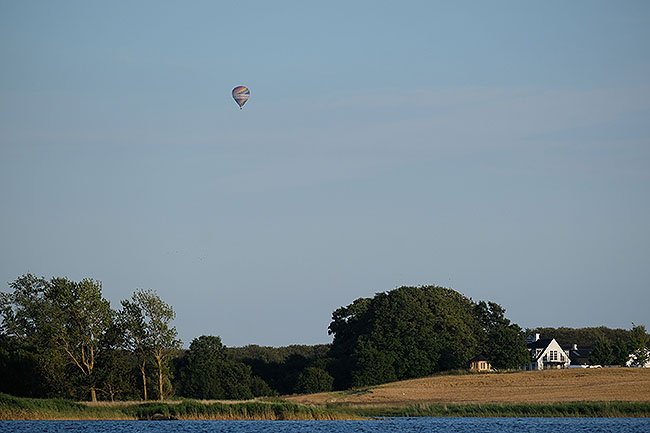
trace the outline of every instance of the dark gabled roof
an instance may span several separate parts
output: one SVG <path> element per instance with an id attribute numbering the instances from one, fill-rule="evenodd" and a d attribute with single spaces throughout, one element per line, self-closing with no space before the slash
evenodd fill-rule
<path id="1" fill-rule="evenodd" d="M 527 347 L 530 349 L 545 348 L 551 343 L 552 339 L 540 339 L 538 340 L 527 344 Z"/>
<path id="2" fill-rule="evenodd" d="M 484 361 L 490 362 L 489 361 L 485 356 L 481 354 L 481 355 L 478 356 L 474 358 L 471 362 Z"/>
<path id="3" fill-rule="evenodd" d="M 572 364 L 588 364 L 590 354 L 594 346 L 579 346 L 576 350 L 572 347 L 569 349 L 562 349 L 568 350 L 569 354 Z"/>

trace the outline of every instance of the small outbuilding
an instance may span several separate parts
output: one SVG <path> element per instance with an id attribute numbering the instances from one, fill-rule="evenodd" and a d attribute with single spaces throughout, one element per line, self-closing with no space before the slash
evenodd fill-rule
<path id="1" fill-rule="evenodd" d="M 470 371 L 479 372 L 485 372 L 492 371 L 491 365 L 488 359 L 483 355 L 479 355 L 470 362 Z"/>

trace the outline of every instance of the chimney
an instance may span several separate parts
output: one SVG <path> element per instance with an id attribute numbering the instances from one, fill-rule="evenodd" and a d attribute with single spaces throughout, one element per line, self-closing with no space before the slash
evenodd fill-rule
<path id="1" fill-rule="evenodd" d="M 540 335 L 539 333 L 535 333 L 534 337 L 534 341 L 538 341 L 540 339 Z"/>

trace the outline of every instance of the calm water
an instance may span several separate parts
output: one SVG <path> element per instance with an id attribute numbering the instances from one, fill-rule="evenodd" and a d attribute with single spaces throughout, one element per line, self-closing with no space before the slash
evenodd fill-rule
<path id="1" fill-rule="evenodd" d="M 400 419 L 364 421 L 0 421 L 0 432 L 33 433 L 64 433 L 87 432 L 112 433 L 174 433 L 178 432 L 199 433 L 225 432 L 242 433 L 307 433 L 312 432 L 323 433 L 336 432 L 349 433 L 424 432 L 485 433 L 535 432 L 544 433 L 555 432 L 570 433 L 574 432 L 607 433 L 617 433 L 621 432 L 646 433 L 650 432 L 650 419 L 636 418 L 398 418 Z"/>

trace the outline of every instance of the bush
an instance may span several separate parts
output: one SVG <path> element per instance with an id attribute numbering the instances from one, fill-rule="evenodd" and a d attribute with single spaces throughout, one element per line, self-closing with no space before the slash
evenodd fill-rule
<path id="1" fill-rule="evenodd" d="M 334 379 L 331 375 L 321 368 L 315 367 L 308 367 L 299 376 L 297 384 L 297 391 L 301 393 L 314 393 L 331 391 Z"/>

